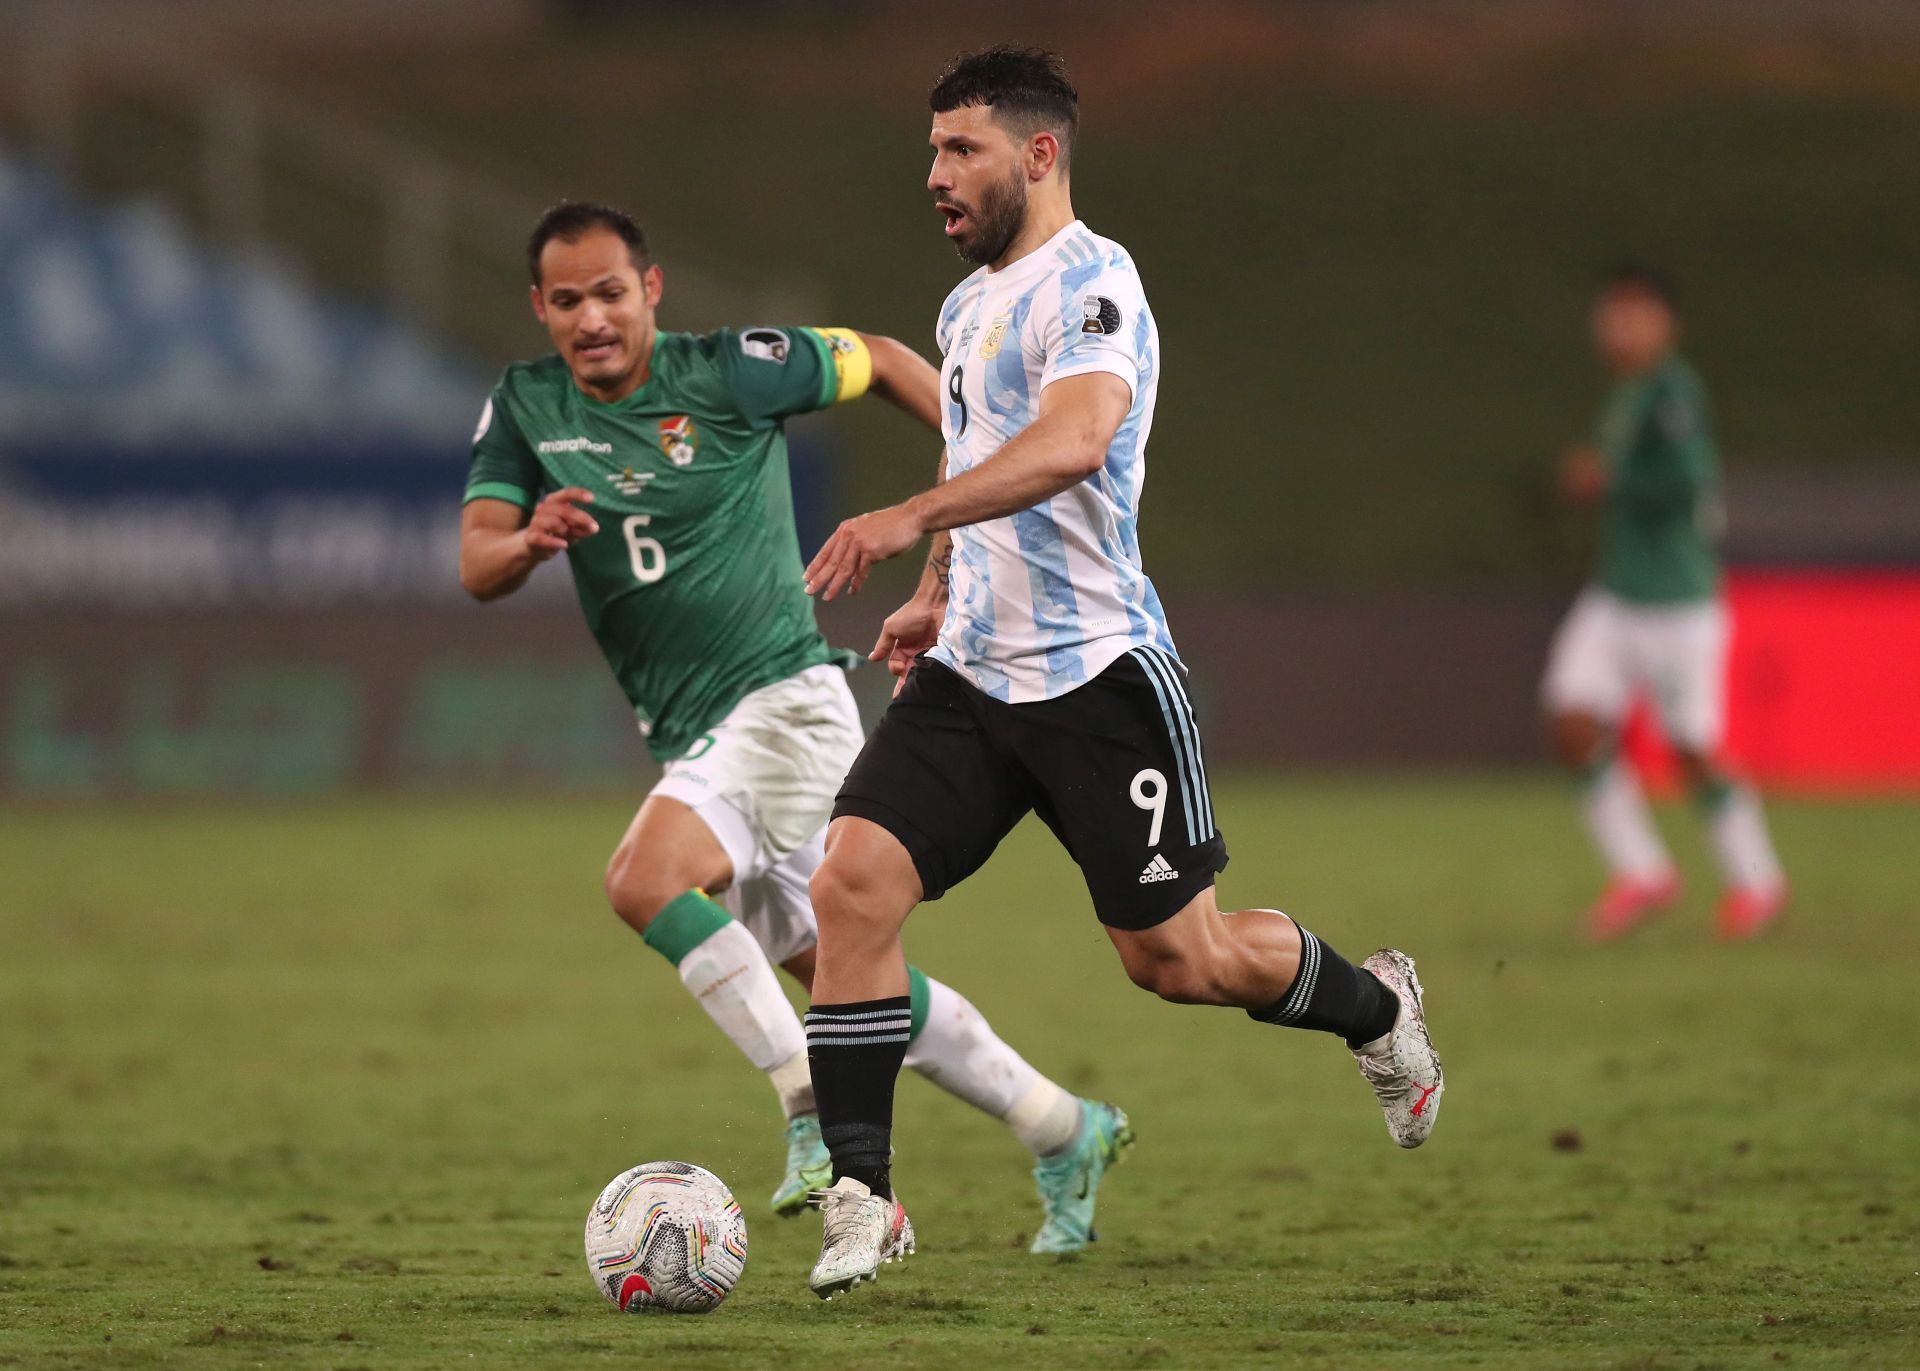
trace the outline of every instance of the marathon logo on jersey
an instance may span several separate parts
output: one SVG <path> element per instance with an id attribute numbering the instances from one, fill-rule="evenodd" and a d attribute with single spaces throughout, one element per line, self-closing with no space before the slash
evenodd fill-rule
<path id="1" fill-rule="evenodd" d="M 1168 863 L 1163 855 L 1156 853 L 1139 877 L 1139 883 L 1144 884 L 1164 882 L 1177 879 L 1179 873 Z"/>
<path id="2" fill-rule="evenodd" d="M 587 452 L 599 455 L 610 455 L 613 449 L 611 443 L 600 443 L 586 437 L 574 437 L 566 439 L 541 441 L 537 446 L 537 452 L 542 455 L 579 452 Z"/>
<path id="3" fill-rule="evenodd" d="M 750 357 L 783 365 L 788 359 L 790 344 L 786 334 L 776 329 L 764 328 L 753 328 L 741 333 L 740 344 L 743 352 Z"/>
<path id="4" fill-rule="evenodd" d="M 661 420 L 659 426 L 659 442 L 662 452 L 675 466 L 684 467 L 690 465 L 695 457 L 699 440 L 697 429 L 690 416 L 682 415 Z"/>
<path id="5" fill-rule="evenodd" d="M 1117 333 L 1121 325 L 1121 314 L 1116 304 L 1109 298 L 1097 295 L 1088 295 L 1083 301 L 1083 322 L 1081 328 L 1082 333 L 1110 335 Z"/>
<path id="6" fill-rule="evenodd" d="M 485 404 L 474 433 L 472 441 L 477 444 L 487 433 L 491 427 L 493 419 L 493 402 L 490 396 Z"/>

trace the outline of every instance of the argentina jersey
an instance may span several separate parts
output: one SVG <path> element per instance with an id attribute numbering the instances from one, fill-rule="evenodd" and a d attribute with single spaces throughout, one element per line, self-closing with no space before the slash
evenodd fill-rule
<path id="1" fill-rule="evenodd" d="M 1140 645 L 1175 652 L 1158 596 L 1143 569 L 1138 538 L 1138 514 L 1158 379 L 1158 336 L 1132 260 L 1123 248 L 1074 221 L 1039 248 L 998 272 L 977 271 L 949 294 L 936 330 L 942 355 L 943 427 L 950 479 L 988 459 L 1036 419 L 1042 390 L 1057 379 L 1097 372 L 1113 373 L 1128 385 L 1133 400 L 1099 471 L 1050 500 L 1016 514 L 954 529 L 948 607 L 933 656 L 994 699 L 1020 704 L 1060 696 L 1091 680 L 1123 654 Z"/>

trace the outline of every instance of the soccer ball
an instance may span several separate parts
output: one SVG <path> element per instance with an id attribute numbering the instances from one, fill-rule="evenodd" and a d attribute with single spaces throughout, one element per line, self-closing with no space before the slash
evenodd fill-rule
<path id="1" fill-rule="evenodd" d="M 718 1306 L 743 1275 L 747 1254 L 747 1228 L 741 1209 L 724 1183 L 711 1172 L 685 1162 L 664 1161 L 642 1164 L 620 1174 L 605 1187 L 588 1213 L 585 1229 L 585 1254 L 590 1275 L 609 1301 L 626 1313 L 705 1313 Z"/>

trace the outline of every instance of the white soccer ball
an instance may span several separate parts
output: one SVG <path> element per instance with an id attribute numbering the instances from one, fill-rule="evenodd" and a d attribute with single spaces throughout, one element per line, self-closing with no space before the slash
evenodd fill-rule
<path id="1" fill-rule="evenodd" d="M 747 1228 L 741 1209 L 724 1183 L 711 1172 L 684 1162 L 662 1161 L 643 1164 L 622 1173 L 606 1186 L 590 1210 L 585 1227 L 585 1251 L 588 1270 L 606 1298 L 625 1313 L 705 1313 L 718 1306 L 744 1274 L 747 1254 Z"/>

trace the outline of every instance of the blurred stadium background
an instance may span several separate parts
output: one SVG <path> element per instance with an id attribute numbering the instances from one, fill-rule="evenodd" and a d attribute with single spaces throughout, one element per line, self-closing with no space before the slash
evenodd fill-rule
<path id="1" fill-rule="evenodd" d="M 1737 613 L 1734 736 L 1766 781 L 1831 789 L 1920 785 L 1920 237 L 1920 16 L 1910 4 L 1190 4 L 1170 29 L 1162 6 L 965 7 L 444 0 L 158 4 L 99 1 L 0 8 L 0 571 L 0 791 L 22 801 L 228 793 L 311 794 L 361 785 L 635 787 L 647 764 L 555 567 L 507 606 L 465 604 L 453 579 L 456 510 L 474 414 L 501 363 L 545 348 L 525 308 L 520 243 L 538 209 L 564 194 L 633 206 L 669 273 L 663 323 L 845 322 L 931 347 L 931 314 L 956 275 L 923 193 L 923 88 L 946 54 L 1003 29 L 1066 48 L 1083 89 L 1089 134 L 1075 180 L 1082 211 L 1142 263 L 1171 359 L 1155 434 L 1147 552 L 1200 681 L 1217 765 L 1418 768 L 1529 765 L 1537 753 L 1533 692 L 1549 628 L 1585 569 L 1587 530 L 1552 500 L 1552 455 L 1586 430 L 1601 390 L 1582 332 L 1591 272 L 1623 251 L 1667 262 L 1686 288 L 1689 344 L 1718 402 L 1728 460 Z M 930 444 L 894 416 L 865 409 L 796 425 L 796 481 L 808 537 L 927 478 Z M 827 621 L 836 641 L 864 646 L 898 571 Z"/>
<path id="2" fill-rule="evenodd" d="M 1912 844 L 1920 779 L 1920 8 L 1901 0 L 966 4 L 516 0 L 0 0 L 0 1366 L 514 1366 L 1142 1366 L 1911 1367 L 1920 1314 L 1920 1094 L 1900 1048 L 1920 1033 Z M 1101 1198 L 1101 1248 L 1081 1264 L 1025 1265 L 1024 1163 L 997 1128 L 911 1085 L 900 1099 L 923 1264 L 856 1305 L 820 1306 L 797 1284 L 818 1230 L 760 1219 L 779 1154 L 772 1096 L 603 904 L 599 869 L 654 771 L 556 566 L 503 604 L 472 605 L 455 582 L 457 511 L 480 402 L 504 361 L 546 349 L 527 311 L 522 242 L 540 208 L 565 195 L 633 207 L 668 273 L 662 324 L 845 323 L 931 347 L 934 310 L 963 269 L 940 240 L 924 188 L 927 82 L 949 54 L 1010 35 L 1062 47 L 1084 92 L 1076 207 L 1137 257 L 1165 342 L 1143 541 L 1200 696 L 1238 894 L 1284 901 L 1351 955 L 1384 930 L 1418 952 L 1450 1070 L 1447 1132 L 1415 1155 L 1391 1155 L 1343 1055 L 1151 1001 L 1114 970 L 1075 873 L 1034 826 L 909 934 L 914 957 L 968 991 L 1012 1041 L 1076 1090 L 1113 1092 L 1141 1126 L 1140 1157 Z M 1769 788 L 1797 904 L 1777 934 L 1740 949 L 1712 944 L 1698 826 L 1673 825 L 1695 888 L 1675 917 L 1605 951 L 1580 940 L 1577 913 L 1599 883 L 1565 782 L 1544 767 L 1534 697 L 1550 630 L 1587 571 L 1592 530 L 1554 499 L 1554 457 L 1588 431 L 1604 390 L 1584 332 L 1593 271 L 1625 252 L 1665 262 L 1683 283 L 1688 343 L 1720 414 L 1731 505 L 1733 742 Z M 639 1328 L 611 1317 L 580 1275 L 576 1217 L 609 1174 L 650 1156 L 688 1156 L 728 1177 L 755 1223 L 752 1282 L 718 1318 Z M 884 405 L 792 425 L 802 540 L 929 479 L 933 445 Z M 863 648 L 914 572 L 900 563 L 823 617 L 835 642 Z"/>

